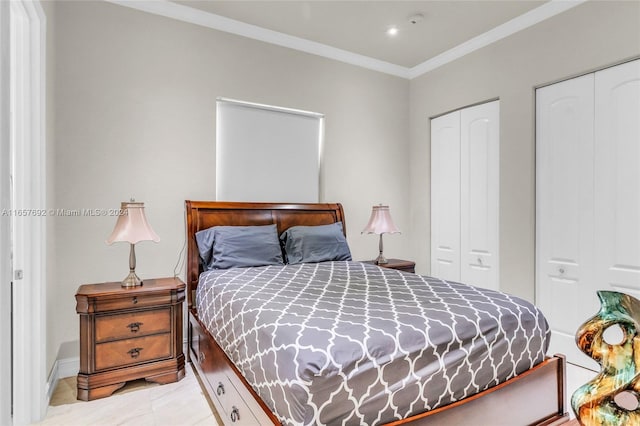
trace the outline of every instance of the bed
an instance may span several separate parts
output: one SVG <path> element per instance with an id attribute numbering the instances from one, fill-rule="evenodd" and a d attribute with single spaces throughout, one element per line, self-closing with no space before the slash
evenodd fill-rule
<path id="1" fill-rule="evenodd" d="M 224 424 L 243 425 L 302 424 L 336 424 L 497 425 L 560 424 L 568 420 L 564 402 L 565 368 L 562 356 L 544 357 L 547 336 L 546 321 L 530 304 L 503 294 L 347 260 L 215 270 L 203 273 L 195 233 L 217 226 L 275 226 L 279 235 L 292 227 L 340 224 L 342 234 L 347 235 L 344 214 L 341 204 L 295 204 L 186 201 L 187 234 L 188 354 Z M 492 331 L 483 336 L 479 330 L 487 324 Z M 494 354 L 485 353 L 485 346 L 498 348 Z M 438 339 L 443 349 L 434 349 Z M 337 305 L 330 314 L 329 305 Z M 448 368 L 446 359 L 454 360 Z M 356 300 L 367 300 L 362 306 Z"/>

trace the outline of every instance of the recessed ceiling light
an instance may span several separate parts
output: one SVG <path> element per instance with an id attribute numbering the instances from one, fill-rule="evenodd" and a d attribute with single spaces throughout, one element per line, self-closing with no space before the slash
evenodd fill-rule
<path id="1" fill-rule="evenodd" d="M 398 34 L 398 28 L 394 26 L 387 28 L 386 34 L 390 36 L 394 36 Z"/>

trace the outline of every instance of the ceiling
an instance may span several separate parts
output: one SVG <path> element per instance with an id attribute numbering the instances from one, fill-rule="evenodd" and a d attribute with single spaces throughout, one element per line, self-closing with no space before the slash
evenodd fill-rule
<path id="1" fill-rule="evenodd" d="M 337 1 L 333 0 L 313 1 L 244 1 L 181 0 L 173 2 L 178 4 L 270 30 L 315 42 L 403 67 L 412 68 L 548 2 L 539 0 L 503 0 L 495 1 L 485 0 L 467 1 L 459 0 L 437 1 Z M 409 18 L 416 14 L 422 14 L 425 19 L 415 24 L 410 23 Z M 398 34 L 392 37 L 385 32 L 391 26 L 398 27 Z"/>

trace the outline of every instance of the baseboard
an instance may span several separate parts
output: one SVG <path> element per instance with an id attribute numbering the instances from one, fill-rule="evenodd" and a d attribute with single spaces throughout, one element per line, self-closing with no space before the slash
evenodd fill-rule
<path id="1" fill-rule="evenodd" d="M 58 361 L 56 360 L 52 368 L 47 381 L 46 390 L 46 406 L 49 406 L 53 392 L 59 380 L 58 375 Z"/>
<path id="2" fill-rule="evenodd" d="M 47 381 L 47 390 L 46 394 L 47 402 L 46 400 L 48 406 L 54 391 L 60 379 L 74 376 L 78 374 L 79 368 L 79 357 L 71 357 L 73 358 L 58 359 L 55 361 Z"/>
<path id="3" fill-rule="evenodd" d="M 78 374 L 80 361 L 79 357 L 75 357 L 71 358 L 62 359 L 57 361 L 58 365 L 58 379 L 65 378 L 75 376 Z"/>

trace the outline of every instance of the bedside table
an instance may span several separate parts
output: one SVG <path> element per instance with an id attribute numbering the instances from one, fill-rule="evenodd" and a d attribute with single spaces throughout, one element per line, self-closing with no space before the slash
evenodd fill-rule
<path id="1" fill-rule="evenodd" d="M 415 262 L 405 260 L 397 259 L 392 259 L 390 258 L 386 264 L 381 264 L 377 266 L 413 273 L 415 273 Z M 366 260 L 368 261 L 363 261 L 363 263 L 375 264 L 375 260 Z"/>
<path id="2" fill-rule="evenodd" d="M 185 376 L 185 358 L 183 352 L 183 303 L 185 296 L 185 284 L 178 278 L 145 279 L 142 286 L 123 288 L 120 282 L 81 285 L 76 294 L 76 310 L 80 317 L 80 369 L 77 379 L 77 398 L 86 401 L 109 396 L 128 381 L 144 378 L 148 381 L 164 384 L 178 381 Z"/>

